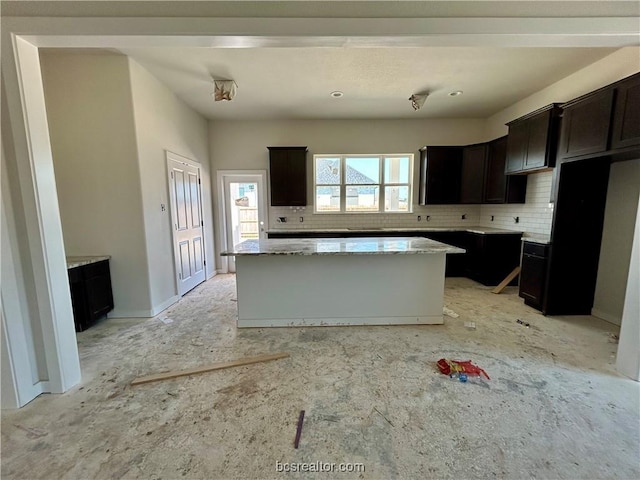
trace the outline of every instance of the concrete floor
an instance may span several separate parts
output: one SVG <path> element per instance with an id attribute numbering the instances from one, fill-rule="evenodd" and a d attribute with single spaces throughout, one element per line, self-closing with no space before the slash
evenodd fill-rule
<path id="1" fill-rule="evenodd" d="M 235 330 L 235 277 L 221 274 L 192 291 L 162 316 L 174 321 L 109 319 L 78 335 L 84 382 L 64 395 L 42 395 L 21 410 L 2 412 L 2 479 L 63 478 L 67 479 L 110 478 L 366 478 L 640 478 L 640 385 L 615 373 L 616 344 L 609 334 L 617 334 L 619 328 L 591 317 L 544 317 L 524 305 L 512 286 L 499 296 L 468 279 L 447 279 L 445 302 L 460 318 L 446 317 L 443 326 L 277 328 Z M 274 352 L 289 352 L 291 358 L 133 387 L 128 384 L 137 376 Z M 490 381 L 473 378 L 466 384 L 438 373 L 434 363 L 442 357 L 472 360 L 490 374 Z M 364 463 L 365 473 L 276 473 L 276 462 L 313 462 Z M 304 408 L 306 415 L 299 450 L 292 447 L 299 413 Z M 475 322 L 476 330 L 465 328 L 464 322 Z M 518 318 L 530 324 L 528 328 L 515 322 Z"/>

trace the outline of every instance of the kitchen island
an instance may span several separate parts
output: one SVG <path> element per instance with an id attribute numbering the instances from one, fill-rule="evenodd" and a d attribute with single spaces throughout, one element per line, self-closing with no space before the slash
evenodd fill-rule
<path id="1" fill-rule="evenodd" d="M 343 325 L 442 324 L 445 258 L 447 254 L 465 253 L 463 249 L 425 238 L 378 237 L 374 238 L 337 238 L 248 240 L 237 245 L 232 251 L 222 252 L 222 256 L 236 256 L 238 327 L 257 327 Z"/>

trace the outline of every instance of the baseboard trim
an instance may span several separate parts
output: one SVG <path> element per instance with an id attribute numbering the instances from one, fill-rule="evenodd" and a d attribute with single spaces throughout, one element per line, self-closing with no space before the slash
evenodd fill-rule
<path id="1" fill-rule="evenodd" d="M 615 325 L 621 326 L 622 320 L 616 316 L 595 308 L 592 308 L 591 315 L 606 321 Z"/>
<path id="2" fill-rule="evenodd" d="M 151 310 L 130 310 L 114 308 L 115 309 L 107 314 L 107 318 L 147 318 L 152 317 Z"/>
<path id="3" fill-rule="evenodd" d="M 159 305 L 155 307 L 151 310 L 151 315 L 152 317 L 157 315 L 171 306 L 177 302 L 181 297 L 177 295 L 170 298 L 164 302 Z"/>

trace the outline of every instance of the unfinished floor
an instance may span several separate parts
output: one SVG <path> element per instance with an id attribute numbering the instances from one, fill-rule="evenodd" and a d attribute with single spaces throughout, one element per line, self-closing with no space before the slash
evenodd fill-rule
<path id="1" fill-rule="evenodd" d="M 343 327 L 236 329 L 235 276 L 220 274 L 194 290 L 160 317 L 146 320 L 109 319 L 78 335 L 83 377 L 82 384 L 63 395 L 43 395 L 20 410 L 2 413 L 2 479 L 227 478 L 640 478 L 640 385 L 614 372 L 617 327 L 591 317 L 545 317 L 524 305 L 512 286 L 499 295 L 468 279 L 447 279 L 444 303 L 460 317 L 446 317 L 444 326 Z M 128 384 L 137 376 L 274 352 L 289 352 L 291 358 L 132 387 Z M 491 375 L 490 382 L 473 378 L 465 384 L 436 372 L 435 362 L 442 357 L 473 360 Z M 365 473 L 276 473 L 276 462 L 313 462 L 364 463 Z M 307 411 L 299 448 L 292 448 L 300 409 Z M 465 322 L 475 322 L 476 329 L 465 328 Z"/>

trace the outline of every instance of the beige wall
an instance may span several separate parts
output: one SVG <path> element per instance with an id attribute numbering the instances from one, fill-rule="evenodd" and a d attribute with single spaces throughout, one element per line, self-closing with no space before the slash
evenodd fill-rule
<path id="1" fill-rule="evenodd" d="M 143 225 L 144 221 L 132 104 L 128 58 L 123 56 L 106 54 L 99 55 L 73 53 L 43 52 L 41 58 L 45 96 L 66 255 L 112 255 L 110 260 L 115 308 L 110 316 L 147 316 L 151 308 L 148 268 Z"/>
<path id="2" fill-rule="evenodd" d="M 313 215 L 313 203 L 312 162 L 314 154 L 339 153 L 415 153 L 414 184 L 418 186 L 419 162 L 418 148 L 427 145 L 464 145 L 482 141 L 484 136 L 484 121 L 476 119 L 440 119 L 436 120 L 317 120 L 263 121 L 211 121 L 209 131 L 210 151 L 212 172 L 219 170 L 268 170 L 268 146 L 302 145 L 309 148 L 307 159 L 308 205 L 304 215 L 304 226 L 308 228 L 315 225 L 328 228 L 327 221 L 339 226 L 344 222 L 362 224 L 378 225 L 382 222 L 389 226 L 416 226 L 416 215 Z M 459 221 L 462 213 L 468 214 L 466 222 L 476 224 L 479 214 L 479 206 L 415 207 L 415 214 L 432 215 L 434 224 L 449 225 L 454 220 Z M 275 217 L 288 213 L 286 209 L 269 208 L 269 228 L 277 228 Z M 214 185 L 214 203 L 218 204 L 218 185 Z M 216 239 L 217 251 L 220 251 L 221 239 L 217 234 Z M 220 224 L 219 212 L 215 210 L 216 224 Z M 287 227 L 293 228 L 301 226 L 288 222 Z M 417 203 L 417 187 L 414 191 L 414 204 Z"/>
<path id="3" fill-rule="evenodd" d="M 205 248 L 207 259 L 207 277 L 213 275 L 214 269 L 212 206 L 210 187 L 210 167 L 208 147 L 208 124 L 206 120 L 187 106 L 143 67 L 134 61 L 129 59 L 133 105 L 141 182 L 144 217 L 144 231 L 146 240 L 152 305 L 156 314 L 177 296 L 176 290 L 167 172 L 166 150 L 200 163 L 202 189 L 203 215 L 205 222 Z M 165 204 L 168 208 L 163 212 L 160 204 Z"/>
<path id="4" fill-rule="evenodd" d="M 604 221 L 602 241 L 596 288 L 592 314 L 620 326 L 624 307 L 627 280 L 629 273 L 631 253 L 640 189 L 640 159 L 636 160 L 616 163 L 611 165 Z"/>
<path id="5" fill-rule="evenodd" d="M 583 95 L 640 71 L 640 47 L 626 47 L 620 49 L 596 62 L 543 89 L 488 118 L 486 126 L 486 141 L 507 134 L 506 123 L 519 117 L 552 103 L 563 103 Z"/>

